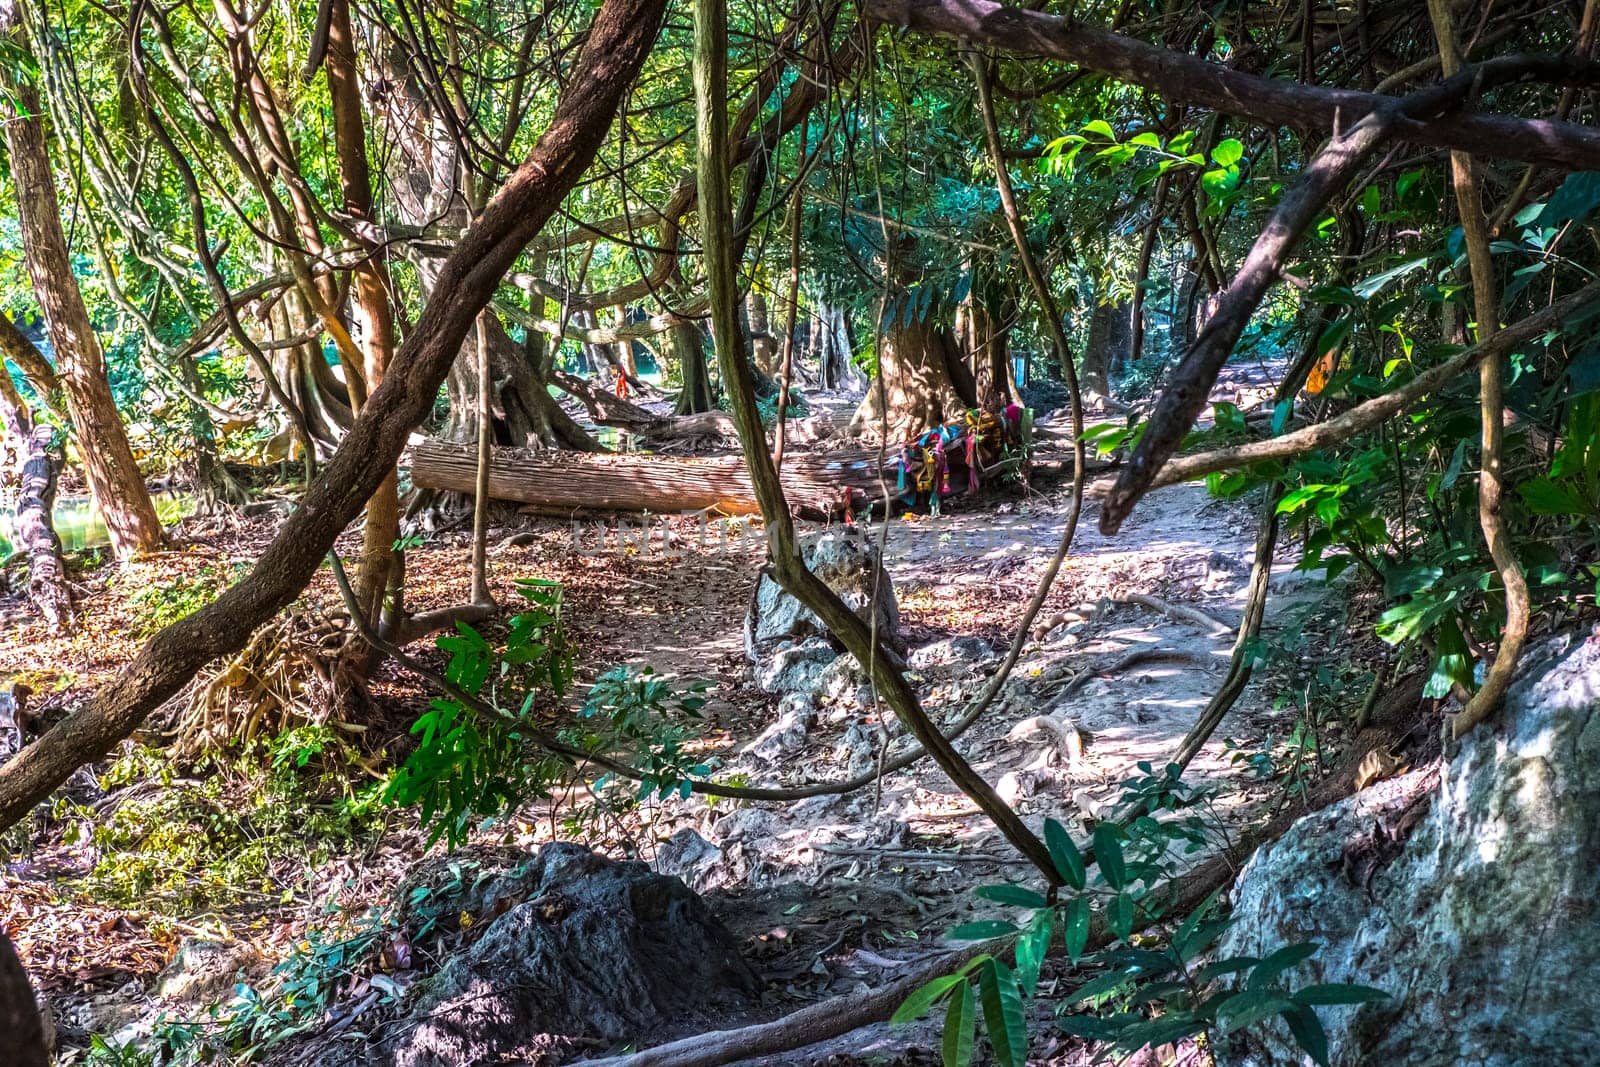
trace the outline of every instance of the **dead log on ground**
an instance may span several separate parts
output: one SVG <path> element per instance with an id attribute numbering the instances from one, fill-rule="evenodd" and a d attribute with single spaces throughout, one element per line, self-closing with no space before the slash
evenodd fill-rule
<path id="1" fill-rule="evenodd" d="M 497 448 L 491 456 L 488 491 L 492 499 L 519 502 L 545 512 L 607 511 L 669 513 L 702 510 L 731 514 L 756 514 L 759 510 L 744 459 L 735 456 L 692 458 L 637 454 L 604 455 Z M 849 452 L 821 455 L 793 455 L 786 460 L 782 483 L 791 506 L 807 513 L 830 514 L 842 508 L 847 490 L 857 504 L 879 494 L 876 458 Z M 467 493 L 473 492 L 476 459 L 472 449 L 431 439 L 415 447 L 411 457 L 411 480 L 416 487 Z"/>

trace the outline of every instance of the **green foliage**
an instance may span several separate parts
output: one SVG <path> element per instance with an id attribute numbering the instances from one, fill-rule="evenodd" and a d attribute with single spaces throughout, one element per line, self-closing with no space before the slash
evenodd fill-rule
<path id="1" fill-rule="evenodd" d="M 60 813 L 69 820 L 64 841 L 92 845 L 98 858 L 82 884 L 98 901 L 183 915 L 228 903 L 242 893 L 275 895 L 294 891 L 294 881 L 283 879 L 283 870 L 309 870 L 372 834 L 380 823 L 369 791 L 350 788 L 351 779 L 360 773 L 336 732 L 327 726 L 306 726 L 257 742 L 236 757 L 210 756 L 200 766 L 181 772 L 154 750 L 136 748 L 109 765 L 101 785 L 118 800 L 100 810 L 68 804 Z"/>
<path id="2" fill-rule="evenodd" d="M 192 614 L 213 601 L 231 584 L 241 577 L 247 568 L 242 563 L 229 566 L 207 564 L 190 576 L 176 578 L 164 585 L 142 586 L 127 595 L 127 603 L 133 611 L 136 633 L 146 636 Z"/>
<path id="3" fill-rule="evenodd" d="M 662 799 L 675 793 L 686 798 L 690 793 L 690 779 L 710 774 L 710 767 L 685 751 L 684 746 L 693 736 L 686 724 L 700 719 L 709 683 L 694 682 L 684 686 L 657 674 L 648 666 L 636 669 L 621 665 L 602 674 L 591 689 L 580 712 L 590 728 L 578 741 L 592 751 L 621 749 L 633 753 L 636 767 L 643 772 L 635 799 L 641 800 L 654 793 Z"/>
<path id="4" fill-rule="evenodd" d="M 1006 939 L 1011 947 L 1013 964 L 982 954 L 957 973 L 933 980 L 910 994 L 892 1018 L 900 1024 L 924 1017 L 940 1000 L 946 1002 L 943 1057 L 946 1067 L 962 1067 L 972 1061 L 975 1034 L 974 985 L 985 1032 L 998 1065 L 1019 1067 L 1026 1061 L 1029 1042 L 1025 1004 L 1036 996 L 1047 950 L 1060 929 L 1070 961 L 1099 968 L 1100 974 L 1075 988 L 1059 1014 L 1058 1025 L 1066 1033 L 1104 1046 L 1105 1055 L 1124 1054 L 1202 1034 L 1226 1034 L 1281 1017 L 1304 1052 L 1320 1065 L 1328 1062 L 1327 1038 L 1315 1009 L 1320 1006 L 1363 1003 L 1387 997 L 1380 991 L 1356 985 L 1293 985 L 1290 972 L 1317 951 L 1315 943 L 1290 944 L 1263 958 L 1215 958 L 1214 947 L 1230 923 L 1215 915 L 1217 893 L 1181 920 L 1162 914 L 1162 897 L 1180 875 L 1173 853 L 1202 848 L 1206 835 L 1202 820 L 1184 813 L 1206 802 L 1207 792 L 1183 785 L 1176 764 L 1158 771 L 1142 762 L 1140 775 L 1125 782 L 1120 807 L 1126 814 L 1122 822 L 1101 821 L 1094 829 L 1090 861 L 1058 821 L 1046 820 L 1045 839 L 1068 892 L 1054 902 L 1024 887 L 1009 884 L 979 887 L 976 896 L 1023 911 L 1024 921 L 985 920 L 953 929 L 948 936 L 960 940 Z M 1085 947 L 1097 926 L 1108 932 L 1106 947 L 1085 956 Z"/>
<path id="5" fill-rule="evenodd" d="M 386 785 L 382 798 L 391 805 L 419 805 L 421 822 L 430 828 L 430 844 L 444 837 L 452 846 L 463 841 L 478 819 L 497 815 L 544 791 L 560 770 L 549 757 L 530 758 L 524 733 L 536 710 L 541 692 L 559 701 L 571 681 L 571 654 L 561 617 L 562 589 L 558 583 L 524 578 L 516 585 L 528 608 L 511 618 L 503 647 L 497 649 L 475 628 L 458 621 L 455 633 L 437 638 L 436 645 L 450 656 L 444 676 L 458 690 L 495 710 L 491 717 L 452 696 L 437 696 L 411 729 L 418 745 Z M 514 710 L 501 704 L 502 693 L 509 688 L 524 693 Z"/>

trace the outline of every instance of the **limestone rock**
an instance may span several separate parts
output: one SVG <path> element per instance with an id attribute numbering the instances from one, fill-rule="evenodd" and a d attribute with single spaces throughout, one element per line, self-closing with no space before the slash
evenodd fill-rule
<path id="1" fill-rule="evenodd" d="M 743 750 L 746 755 L 767 764 L 779 763 L 803 749 L 816 716 L 816 708 L 810 695 L 797 692 L 787 694 L 779 703 L 777 719 Z"/>
<path id="2" fill-rule="evenodd" d="M 992 646 L 981 637 L 965 635 L 941 640 L 912 650 L 908 658 L 908 664 L 913 670 L 924 672 L 953 668 L 970 668 L 994 656 L 995 652 Z"/>
<path id="3" fill-rule="evenodd" d="M 191 937 L 181 942 L 173 960 L 158 976 L 157 994 L 163 998 L 189 1000 L 200 1002 L 225 998 L 240 975 L 262 961 L 259 953 L 249 944 Z"/>
<path id="4" fill-rule="evenodd" d="M 515 1060 L 541 1062 L 569 1048 L 573 1037 L 621 1043 L 641 1036 L 667 1020 L 691 1018 L 748 1004 L 759 990 L 759 980 L 740 956 L 732 937 L 697 896 L 678 879 L 657 874 L 641 863 L 610 861 L 572 843 L 550 844 L 513 877 L 523 892 L 502 886 L 518 902 L 492 920 L 469 946 L 423 983 L 406 1016 L 392 1027 L 389 1047 L 370 1051 L 368 1060 L 406 1067 L 467 1067 Z"/>
<path id="5" fill-rule="evenodd" d="M 695 892 L 702 893 L 724 881 L 719 876 L 723 851 L 691 827 L 684 827 L 660 844 L 656 851 L 655 868 L 661 874 L 679 878 Z"/>
<path id="6" fill-rule="evenodd" d="M 754 664 L 754 681 L 758 688 L 770 693 L 797 693 L 810 694 L 818 692 L 824 672 L 840 656 L 829 641 L 821 637 L 812 637 L 796 644 L 786 644 L 779 647 L 768 656 Z"/>
<path id="7" fill-rule="evenodd" d="M 899 636 L 899 613 L 891 580 L 880 564 L 876 545 L 865 531 L 852 527 L 825 530 L 802 538 L 799 547 L 804 563 L 862 619 L 871 622 L 872 605 L 876 602 L 878 632 L 891 649 L 902 649 Z M 798 641 L 827 633 L 819 618 L 766 575 L 758 583 L 754 602 L 745 622 L 745 650 L 750 661 L 759 661 L 770 648 L 783 641 Z"/>
<path id="8" fill-rule="evenodd" d="M 1255 855 L 1235 887 L 1234 923 L 1218 954 L 1260 956 L 1288 943 L 1315 941 L 1324 947 L 1292 973 L 1297 984 L 1356 983 L 1384 988 L 1394 999 L 1360 1006 L 1318 1009 L 1330 1038 L 1334 1065 L 1505 1065 L 1590 1062 L 1600 1028 L 1593 1005 L 1600 1004 L 1600 681 L 1600 633 L 1586 638 L 1558 638 L 1525 654 L 1523 672 L 1497 717 L 1470 734 L 1443 770 L 1427 809 L 1408 836 L 1384 850 L 1387 862 L 1351 864 L 1352 849 L 1396 830 L 1394 804 L 1421 771 L 1389 779 L 1297 823 L 1284 838 Z M 1278 1022 L 1236 1043 L 1227 1062 L 1262 1066 L 1307 1063 Z"/>

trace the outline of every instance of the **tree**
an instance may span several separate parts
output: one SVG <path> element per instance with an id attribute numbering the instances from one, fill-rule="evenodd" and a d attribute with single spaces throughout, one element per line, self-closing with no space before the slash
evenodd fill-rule
<path id="1" fill-rule="evenodd" d="M 38 94 L 30 85 L 12 76 L 7 94 L 5 134 L 26 260 L 35 295 L 52 340 L 58 373 L 89 486 L 109 532 L 113 549 L 122 558 L 155 550 L 163 544 L 164 532 L 127 437 L 112 393 L 102 350 L 80 291 L 62 226 Z M 13 7 L 6 16 L 3 28 L 15 41 L 19 35 L 18 11 Z"/>

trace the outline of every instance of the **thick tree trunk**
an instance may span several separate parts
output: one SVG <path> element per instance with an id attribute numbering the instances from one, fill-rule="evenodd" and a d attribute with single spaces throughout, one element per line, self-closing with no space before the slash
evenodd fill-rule
<path id="1" fill-rule="evenodd" d="M 1021 402 L 1012 375 L 1008 330 L 1001 325 L 1006 316 L 1005 309 L 981 294 L 979 285 L 975 284 L 958 317 L 958 336 L 975 382 L 974 390 L 977 406 L 996 413 L 1009 404 Z"/>
<path id="2" fill-rule="evenodd" d="M 316 572 L 338 536 L 363 507 L 401 453 L 413 428 L 431 411 L 438 390 L 469 329 L 524 246 L 536 235 L 592 162 L 623 99 L 656 41 L 664 10 L 664 0 L 604 0 L 546 131 L 444 262 L 435 294 L 399 349 L 385 382 L 372 394 L 352 430 L 260 556 L 250 574 L 215 601 L 156 634 L 133 661 L 86 706 L 0 768 L 0 829 L 13 825 L 84 763 L 103 754 L 213 659 L 241 648 L 254 630 L 295 599 Z"/>
<path id="3" fill-rule="evenodd" d="M 13 1067 L 48 1067 L 48 1058 L 40 1013 L 31 985 L 9 939 L 0 930 L 0 1047 L 6 1054 L 5 1062 Z"/>
<path id="4" fill-rule="evenodd" d="M 165 540 L 162 527 L 132 452 L 110 388 L 103 355 L 77 283 L 62 226 L 37 92 L 25 84 L 11 88 L 15 100 L 5 128 L 25 258 L 36 296 L 53 343 L 56 362 L 90 490 L 108 530 L 113 550 L 120 558 L 154 550 Z"/>
<path id="5" fill-rule="evenodd" d="M 923 316 L 905 312 L 905 305 L 915 297 L 903 294 L 888 313 L 891 320 L 882 335 L 878 379 L 871 385 L 852 423 L 852 432 L 875 436 L 884 432 L 891 441 L 904 440 L 932 426 L 957 419 L 976 404 L 972 379 L 952 332 Z"/>
<path id="6" fill-rule="evenodd" d="M 683 385 L 675 406 L 674 413 L 681 416 L 713 411 L 716 407 L 701 331 L 694 323 L 681 322 L 674 325 L 670 331 L 672 350 L 680 365 Z"/>

